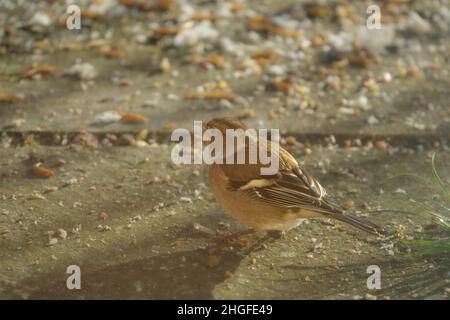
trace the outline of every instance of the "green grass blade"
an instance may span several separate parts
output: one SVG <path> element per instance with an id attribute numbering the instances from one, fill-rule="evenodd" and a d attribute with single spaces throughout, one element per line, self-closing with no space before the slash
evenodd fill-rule
<path id="1" fill-rule="evenodd" d="M 450 253 L 450 242 L 449 242 L 438 240 L 439 241 L 435 241 L 428 245 L 420 249 L 412 255 L 424 255 L 443 254 Z"/>
<path id="2" fill-rule="evenodd" d="M 434 153 L 432 157 L 432 173 L 436 184 L 444 194 L 450 201 L 450 192 L 447 188 L 445 184 L 439 175 L 436 168 L 435 159 L 436 153 Z"/>
<path id="3" fill-rule="evenodd" d="M 434 218 L 438 220 L 440 222 L 450 227 L 450 225 L 449 224 L 445 222 L 446 218 L 445 216 L 438 212 L 436 212 L 434 208 L 427 204 L 426 200 L 419 199 L 412 196 L 406 196 L 405 198 L 412 202 Z"/>
<path id="4" fill-rule="evenodd" d="M 416 240 L 401 240 L 401 243 L 409 245 L 428 245 L 432 243 L 434 241 L 432 240 L 426 240 L 418 239 Z"/>
<path id="5" fill-rule="evenodd" d="M 404 177 L 405 178 L 414 178 L 414 179 L 418 180 L 426 185 L 430 184 L 428 183 L 430 182 L 426 179 L 418 175 L 409 173 L 402 173 L 400 174 L 399 174 L 386 178 L 386 180 L 391 180 Z"/>

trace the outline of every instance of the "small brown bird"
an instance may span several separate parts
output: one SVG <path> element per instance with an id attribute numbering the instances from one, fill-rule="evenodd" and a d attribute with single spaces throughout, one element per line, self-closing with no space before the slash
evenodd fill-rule
<path id="1" fill-rule="evenodd" d="M 384 234 L 384 230 L 372 223 L 350 215 L 344 215 L 342 210 L 326 192 L 319 182 L 306 172 L 297 162 L 291 154 L 280 146 L 278 151 L 279 169 L 275 175 L 261 175 L 261 168 L 265 166 L 258 161 L 252 165 L 248 160 L 248 139 L 245 148 L 247 156 L 245 164 L 211 164 L 209 168 L 209 184 L 216 199 L 225 210 L 243 224 L 255 230 L 270 230 L 287 231 L 299 225 L 304 218 L 331 218 L 348 223 L 372 234 Z M 236 119 L 223 117 L 214 119 L 208 122 L 204 129 L 214 128 L 220 130 L 223 136 L 224 146 L 226 139 L 226 129 L 240 129 L 247 130 L 246 126 Z M 268 149 L 272 150 L 270 141 L 266 139 Z"/>

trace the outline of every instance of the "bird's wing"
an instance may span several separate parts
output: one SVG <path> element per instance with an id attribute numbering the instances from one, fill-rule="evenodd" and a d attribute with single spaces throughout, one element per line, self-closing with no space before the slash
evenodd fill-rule
<path id="1" fill-rule="evenodd" d="M 288 210 L 295 210 L 304 209 L 326 214 L 342 213 L 342 209 L 328 196 L 325 189 L 311 176 L 304 170 L 299 167 L 289 170 L 281 170 L 277 176 L 269 177 L 257 177 L 246 182 L 229 180 L 229 186 L 230 190 L 245 192 L 256 200 L 259 200 L 276 207 Z"/>
<path id="2" fill-rule="evenodd" d="M 269 205 L 286 210 L 286 212 L 294 212 L 301 209 L 316 212 L 326 217 L 333 218 L 350 224 L 375 235 L 388 234 L 384 229 L 370 222 L 354 216 L 348 215 L 344 215 L 342 210 L 326 192 L 324 188 L 313 178 L 300 168 L 298 170 L 282 171 L 277 177 L 253 179 L 245 183 L 238 181 L 228 181 L 230 191 L 240 192 L 244 192 L 257 201 L 262 201 Z"/>
<path id="3" fill-rule="evenodd" d="M 299 167 L 298 163 L 292 155 L 280 146 L 278 149 L 273 148 L 271 141 L 263 141 L 259 140 L 258 143 L 262 143 L 257 148 L 267 148 L 268 155 L 272 155 L 273 152 L 276 156 L 271 159 L 275 159 L 279 161 L 278 166 L 278 173 L 271 175 L 261 175 L 261 169 L 270 167 L 273 164 L 261 164 L 259 161 L 253 164 L 248 162 L 249 156 L 249 147 L 247 143 L 245 146 L 245 158 L 247 163 L 243 164 L 236 164 L 236 152 L 234 155 L 234 164 L 223 164 L 219 165 L 224 173 L 230 181 L 236 182 L 240 185 L 245 184 L 252 180 L 264 178 L 267 179 L 277 178 L 280 176 L 279 172 L 284 171 L 296 171 Z"/>
<path id="4" fill-rule="evenodd" d="M 273 175 L 261 175 L 261 168 L 266 166 L 259 163 L 253 164 L 223 164 L 219 166 L 228 179 L 228 189 L 231 191 L 244 191 L 252 197 L 258 200 L 264 201 L 268 204 L 289 210 L 296 209 L 308 209 L 314 211 L 325 213 L 339 213 L 343 211 L 332 200 L 317 180 L 307 173 L 304 169 L 300 167 L 295 159 L 290 153 L 280 146 L 277 150 L 273 148 L 271 142 L 267 142 L 269 152 L 278 152 L 279 169 L 277 173 Z M 245 150 L 248 155 L 248 145 Z"/>

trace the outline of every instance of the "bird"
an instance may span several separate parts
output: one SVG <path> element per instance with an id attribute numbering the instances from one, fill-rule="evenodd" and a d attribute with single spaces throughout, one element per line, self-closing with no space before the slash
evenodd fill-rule
<path id="1" fill-rule="evenodd" d="M 272 231 L 285 233 L 301 224 L 304 219 L 323 218 L 329 218 L 344 222 L 372 234 L 381 235 L 387 233 L 384 229 L 373 223 L 352 215 L 345 214 L 343 209 L 316 179 L 305 170 L 288 151 L 281 146 L 278 147 L 278 155 L 279 165 L 276 174 L 262 175 L 260 169 L 265 166 L 258 160 L 255 164 L 248 161 L 248 140 L 246 140 L 245 150 L 247 155 L 246 162 L 242 164 L 229 163 L 216 161 L 208 166 L 208 180 L 210 188 L 216 200 L 224 210 L 242 224 L 255 231 L 262 230 Z M 248 129 L 240 120 L 230 117 L 219 117 L 208 121 L 202 130 L 217 129 L 222 134 L 224 147 L 228 129 Z M 264 142 L 270 151 L 275 149 L 272 142 L 268 139 Z"/>

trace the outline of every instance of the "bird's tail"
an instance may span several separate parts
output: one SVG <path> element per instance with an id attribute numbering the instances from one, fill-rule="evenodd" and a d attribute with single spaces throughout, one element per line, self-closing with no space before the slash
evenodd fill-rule
<path id="1" fill-rule="evenodd" d="M 331 196 L 327 196 L 321 203 L 321 212 L 324 216 L 338 220 L 349 224 L 360 229 L 372 234 L 377 235 L 388 235 L 389 233 L 383 228 L 373 223 L 358 217 L 351 215 L 347 215 L 343 213 L 344 211 L 340 206 L 336 204 L 335 200 Z"/>
<path id="2" fill-rule="evenodd" d="M 350 215 L 338 214 L 333 214 L 332 216 L 333 218 L 346 223 L 372 234 L 379 235 L 387 235 L 388 233 L 386 230 L 373 223 L 358 217 Z"/>

